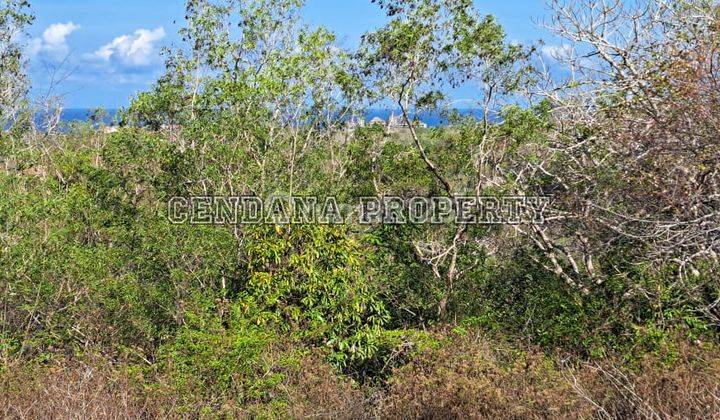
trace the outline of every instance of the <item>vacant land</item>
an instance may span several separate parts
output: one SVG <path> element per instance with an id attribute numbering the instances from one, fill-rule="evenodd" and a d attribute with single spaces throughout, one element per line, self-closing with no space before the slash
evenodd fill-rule
<path id="1" fill-rule="evenodd" d="M 548 29 L 567 47 L 546 48 L 510 42 L 498 22 L 465 0 L 378 0 L 387 15 L 386 25 L 366 35 L 357 50 L 343 50 L 330 30 L 304 25 L 300 1 L 188 1 L 182 46 L 168 50 L 165 73 L 152 88 L 135 96 L 110 130 L 100 109 L 85 123 L 64 125 L 47 112 L 41 129 L 32 120 L 37 111 L 27 95 L 21 34 L 34 17 L 26 1 L 14 0 L 0 4 L 0 126 L 0 209 L 0 416 L 11 418 L 319 417 L 324 418 L 720 418 L 720 88 L 720 9 L 711 1 L 549 1 Z M 190 213 L 208 209 L 177 206 L 194 198 L 316 197 L 352 205 L 365 198 L 396 198 L 402 207 L 416 199 L 449 199 L 437 222 L 249 223 L 194 223 Z M 493 223 L 458 223 L 457 212 L 483 221 L 496 208 L 476 204 L 522 196 L 517 212 L 543 212 L 544 219 L 515 222 L 505 215 Z M 446 91 L 473 85 L 478 113 L 454 116 Z M 348 123 L 368 107 L 391 103 L 397 108 L 393 125 Z M 447 126 L 422 128 L 411 117 L 418 112 L 449 112 Z M 454 197 L 477 198 L 461 206 Z"/>

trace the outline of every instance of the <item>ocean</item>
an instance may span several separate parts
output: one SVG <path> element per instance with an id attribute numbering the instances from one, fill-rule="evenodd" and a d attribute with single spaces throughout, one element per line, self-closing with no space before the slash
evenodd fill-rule
<path id="1" fill-rule="evenodd" d="M 61 120 L 66 123 L 75 122 L 83 122 L 88 120 L 93 110 L 88 108 L 69 108 L 63 110 L 61 114 Z M 421 112 L 418 116 L 420 120 L 430 127 L 438 127 L 448 124 L 447 118 L 439 113 L 435 112 Z M 369 121 L 376 117 L 387 121 L 392 114 L 400 115 L 399 110 L 385 109 L 368 109 L 365 114 L 365 120 Z M 482 109 L 476 109 L 468 108 L 466 109 L 458 109 L 457 112 L 463 116 L 473 116 L 477 118 L 482 117 Z M 105 124 L 110 125 L 118 111 L 117 109 L 107 109 L 106 112 Z"/>

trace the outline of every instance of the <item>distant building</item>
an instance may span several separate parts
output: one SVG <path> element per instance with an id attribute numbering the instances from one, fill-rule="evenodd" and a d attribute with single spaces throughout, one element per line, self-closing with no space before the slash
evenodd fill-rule
<path id="1" fill-rule="evenodd" d="M 400 115 L 396 115 L 392 113 L 387 123 L 387 127 L 389 131 L 401 129 L 405 129 L 409 128 L 404 116 Z M 427 128 L 427 124 L 423 122 L 418 119 L 411 121 L 412 127 L 421 128 Z"/>
<path id="2" fill-rule="evenodd" d="M 402 128 L 406 128 L 407 126 L 405 123 L 404 118 L 401 116 L 396 116 L 393 112 L 390 116 L 387 122 L 387 127 L 390 131 L 391 130 Z"/>
<path id="3" fill-rule="evenodd" d="M 368 125 L 372 126 L 373 125 L 381 125 L 385 126 L 386 124 L 386 123 L 382 118 L 376 117 L 369 121 Z"/>
<path id="4" fill-rule="evenodd" d="M 367 124 L 369 126 L 379 125 L 384 127 L 389 131 L 395 131 L 409 128 L 405 120 L 404 116 L 392 113 L 387 121 L 379 117 L 372 118 Z M 362 127 L 366 125 L 363 119 L 358 120 L 351 120 L 345 125 L 350 128 Z M 412 121 L 413 127 L 422 128 L 428 128 L 427 124 L 419 120 Z"/>
<path id="5" fill-rule="evenodd" d="M 352 129 L 350 130 L 360 127 L 365 127 L 365 122 L 364 118 L 360 118 L 352 117 L 346 122 L 345 127 L 348 129 Z"/>

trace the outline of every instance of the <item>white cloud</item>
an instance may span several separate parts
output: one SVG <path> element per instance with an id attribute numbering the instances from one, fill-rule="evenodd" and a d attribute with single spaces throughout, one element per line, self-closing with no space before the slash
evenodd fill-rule
<path id="1" fill-rule="evenodd" d="M 567 45 L 546 45 L 541 48 L 542 53 L 546 58 L 550 58 L 556 60 L 565 60 L 571 58 L 573 55 L 573 50 L 571 46 Z"/>
<path id="2" fill-rule="evenodd" d="M 46 53 L 56 59 L 68 54 L 69 48 L 66 40 L 69 35 L 81 28 L 81 26 L 71 22 L 66 23 L 56 23 L 49 26 L 43 33 L 41 38 L 34 38 L 29 42 L 28 49 L 30 56 L 34 56 L 42 53 Z"/>
<path id="3" fill-rule="evenodd" d="M 49 46 L 59 47 L 66 44 L 66 37 L 82 27 L 72 22 L 69 22 L 64 24 L 60 23 L 53 24 L 44 31 L 43 36 L 44 42 Z"/>
<path id="4" fill-rule="evenodd" d="M 115 63 L 129 67 L 143 67 L 148 66 L 154 62 L 157 57 L 155 43 L 165 37 L 165 31 L 163 26 L 152 30 L 144 29 L 138 29 L 131 35 L 123 35 L 116 38 L 93 53 L 88 58 Z"/>

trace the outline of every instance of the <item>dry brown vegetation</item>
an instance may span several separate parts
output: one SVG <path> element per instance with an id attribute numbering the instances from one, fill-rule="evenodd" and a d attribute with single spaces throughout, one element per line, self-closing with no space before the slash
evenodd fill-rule
<path id="1" fill-rule="evenodd" d="M 718 418 L 720 414 L 720 360 L 715 352 L 686 347 L 681 350 L 681 358 L 678 363 L 666 366 L 659 365 L 656 359 L 648 358 L 633 370 L 626 370 L 619 368 L 617 363 L 611 360 L 595 363 L 585 363 L 574 369 L 567 372 L 576 392 L 594 406 L 596 415 L 607 418 Z"/>
<path id="2" fill-rule="evenodd" d="M 30 419 L 53 418 L 118 418 L 145 417 L 150 413 L 149 401 L 144 400 L 135 394 L 135 390 L 130 384 L 130 378 L 119 370 L 113 370 L 111 366 L 100 362 L 89 364 L 72 361 L 66 361 L 43 367 L 27 367 L 11 366 L 3 373 L 1 381 L 2 387 L 0 394 L 0 417 L 5 418 Z"/>
<path id="3" fill-rule="evenodd" d="M 100 109 L 84 124 L 63 124 L 54 98 L 35 108 L 27 97 L 20 38 L 34 18 L 28 0 L 4 0 L 0 5 L 0 268 L 0 414 L 4 418 L 720 418 L 720 73 L 720 9 L 714 0 L 549 0 L 549 26 L 561 44 L 547 47 L 557 55 L 546 72 L 538 68 L 548 53 L 510 42 L 501 26 L 469 0 L 375 0 L 387 14 L 387 25 L 365 35 L 357 50 L 342 50 L 335 33 L 305 24 L 301 0 L 187 0 L 181 37 L 186 46 L 166 50 L 165 74 L 118 115 L 120 127 L 105 128 Z M 412 203 L 413 198 L 474 197 L 471 213 L 481 218 L 505 198 L 526 197 L 530 214 L 550 197 L 544 223 L 466 225 L 448 217 L 447 223 L 295 224 L 266 213 L 265 223 L 232 223 L 230 214 L 205 225 L 201 204 L 212 195 L 227 203 L 239 195 L 256 199 L 300 196 L 331 197 L 352 205 L 369 196 Z M 410 114 L 422 110 L 443 114 L 454 103 L 442 89 L 473 83 L 482 117 L 451 118 L 451 125 L 416 131 Z M 344 115 L 364 115 L 367 108 L 389 100 L 400 108 L 407 129 L 391 133 L 379 126 L 346 128 Z M 170 213 L 175 199 L 186 199 L 189 217 L 181 224 Z M 35 112 L 46 122 L 32 124 Z"/>
<path id="4" fill-rule="evenodd" d="M 287 369 L 277 392 L 286 402 L 275 406 L 269 401 L 257 401 L 243 405 L 231 398 L 218 403 L 204 400 L 201 395 L 189 396 L 175 389 L 161 378 L 156 382 L 151 383 L 140 374 L 135 374 L 125 365 L 114 365 L 100 359 L 92 361 L 58 360 L 43 366 L 9 368 L 0 378 L 0 418 L 24 419 L 73 418 L 191 418 L 223 415 L 232 418 L 289 416 L 294 418 L 311 417 L 328 418 L 332 417 L 351 418 L 362 418 L 366 399 L 360 389 L 351 382 L 338 377 L 334 369 L 316 357 L 308 356 L 302 360 L 301 369 Z"/>
<path id="5" fill-rule="evenodd" d="M 477 332 L 460 335 L 452 334 L 443 346 L 423 352 L 405 366 L 398 368 L 387 384 L 380 386 L 361 385 L 339 376 L 331 366 L 314 356 L 305 357 L 298 367 L 286 369 L 281 383 L 277 388 L 278 400 L 266 399 L 243 405 L 229 399 L 210 409 L 200 396 L 193 400 L 179 394 L 161 380 L 151 384 L 122 366 L 115 366 L 99 360 L 92 362 L 58 361 L 46 366 L 16 371 L 10 369 L 2 375 L 2 418 L 30 419 L 41 418 L 179 418 L 223 415 L 233 417 L 348 418 L 403 418 L 648 418 L 717 418 L 720 414 L 720 358 L 713 349 L 684 345 L 678 351 L 678 360 L 668 363 L 651 356 L 630 365 L 612 357 L 599 362 L 576 362 L 549 357 L 541 352 L 522 350 L 496 340 L 489 340 Z"/>

